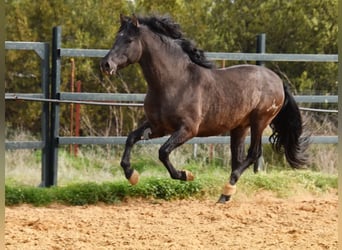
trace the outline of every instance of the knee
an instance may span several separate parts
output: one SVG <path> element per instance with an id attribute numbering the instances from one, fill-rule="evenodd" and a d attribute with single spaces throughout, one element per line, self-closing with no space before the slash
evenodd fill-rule
<path id="1" fill-rule="evenodd" d="M 126 140 L 126 145 L 132 147 L 134 145 L 135 141 L 136 141 L 135 136 L 132 132 L 131 135 L 130 133 Z"/>
<path id="2" fill-rule="evenodd" d="M 159 151 L 159 160 L 163 162 L 164 161 L 167 159 L 169 154 L 164 150 L 166 149 L 160 148 Z"/>

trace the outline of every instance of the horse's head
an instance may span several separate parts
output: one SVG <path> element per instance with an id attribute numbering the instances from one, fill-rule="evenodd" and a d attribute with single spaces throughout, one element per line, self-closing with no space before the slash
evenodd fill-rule
<path id="1" fill-rule="evenodd" d="M 121 26 L 115 38 L 113 47 L 101 61 L 100 64 L 102 72 L 106 73 L 111 75 L 116 73 L 116 71 L 127 66 L 136 62 L 140 59 L 142 52 L 142 46 L 141 42 L 139 38 L 140 31 L 139 30 L 139 22 L 136 16 L 134 14 L 131 18 L 120 15 Z"/>

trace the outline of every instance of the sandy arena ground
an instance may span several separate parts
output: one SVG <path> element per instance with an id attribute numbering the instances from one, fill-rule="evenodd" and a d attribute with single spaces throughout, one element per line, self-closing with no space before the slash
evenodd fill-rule
<path id="1" fill-rule="evenodd" d="M 311 249 L 337 249 L 337 221 L 338 215 L 337 206 L 338 200 L 336 192 L 319 197 L 307 196 L 284 199 L 275 198 L 269 194 L 263 192 L 252 198 L 238 198 L 230 203 L 223 205 L 215 204 L 215 200 L 200 200 L 160 201 L 132 200 L 115 205 L 96 205 L 76 207 L 71 207 L 59 205 L 52 205 L 48 207 L 34 207 L 27 205 L 6 208 L 6 229 L 5 233 L 6 249 L 71 249 L 88 249 L 92 250 L 105 249 L 197 249 L 282 249 Z"/>

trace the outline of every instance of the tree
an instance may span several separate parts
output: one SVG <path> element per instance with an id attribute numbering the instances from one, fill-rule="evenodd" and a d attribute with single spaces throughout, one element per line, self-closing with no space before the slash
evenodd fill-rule
<path id="1" fill-rule="evenodd" d="M 305 1 L 295 0 L 291 1 L 273 0 L 264 1 L 260 0 L 237 0 L 233 1 L 229 0 L 212 1 L 211 12 L 211 17 L 208 23 L 216 33 L 215 39 L 208 40 L 208 44 L 209 50 L 236 52 L 255 52 L 255 36 L 260 33 L 267 33 L 267 47 L 266 49 L 268 53 L 331 54 L 337 54 L 337 0 L 320 1 L 322 0 Z M 337 63 L 276 63 L 267 63 L 267 65 L 277 71 L 287 75 L 287 79 L 291 81 L 294 91 L 303 92 L 337 93 Z"/>

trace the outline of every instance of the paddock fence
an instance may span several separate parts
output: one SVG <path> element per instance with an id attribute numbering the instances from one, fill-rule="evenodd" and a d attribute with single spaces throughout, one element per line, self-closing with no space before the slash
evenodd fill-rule
<path id="1" fill-rule="evenodd" d="M 45 42 L 23 42 L 5 41 L 5 49 L 10 50 L 31 50 L 36 52 L 40 59 L 41 81 L 41 93 L 5 93 L 5 101 L 16 100 L 21 100 L 42 102 L 41 123 L 41 140 L 37 141 L 6 141 L 5 146 L 7 150 L 29 149 L 42 149 L 42 154 L 41 165 L 42 163 L 41 187 L 49 187 L 57 184 L 58 166 L 58 150 L 60 145 L 85 144 L 124 144 L 126 140 L 126 136 L 112 136 L 108 137 L 94 136 L 76 136 L 70 137 L 64 136 L 60 136 L 60 104 L 78 103 L 84 105 L 107 105 L 130 106 L 143 106 L 143 101 L 146 94 L 136 93 L 132 94 L 122 93 L 80 93 L 60 92 L 61 80 L 61 57 L 83 57 L 102 58 L 109 50 L 93 49 L 62 48 L 62 32 L 61 25 L 53 28 L 52 33 L 51 52 L 50 49 L 50 44 Z M 308 62 L 338 62 L 338 55 L 312 54 L 275 54 L 265 53 L 265 35 L 263 34 L 257 36 L 257 53 L 233 53 L 211 52 L 204 53 L 210 60 L 253 61 L 260 65 L 267 61 Z M 338 103 L 338 95 L 298 95 L 294 99 L 299 103 Z M 230 136 L 211 136 L 213 137 L 202 138 L 196 137 L 188 141 L 189 144 L 230 144 Z M 338 140 L 338 136 L 312 136 L 312 143 L 323 144 L 337 144 Z M 141 144 L 161 144 L 165 142 L 168 137 L 161 138 L 138 142 Z M 263 143 L 268 143 L 268 137 L 262 137 Z M 317 110 L 320 112 L 329 112 L 329 110 Z M 249 137 L 246 140 L 247 144 L 250 139 Z M 337 112 L 337 110 L 333 110 L 330 112 Z"/>

